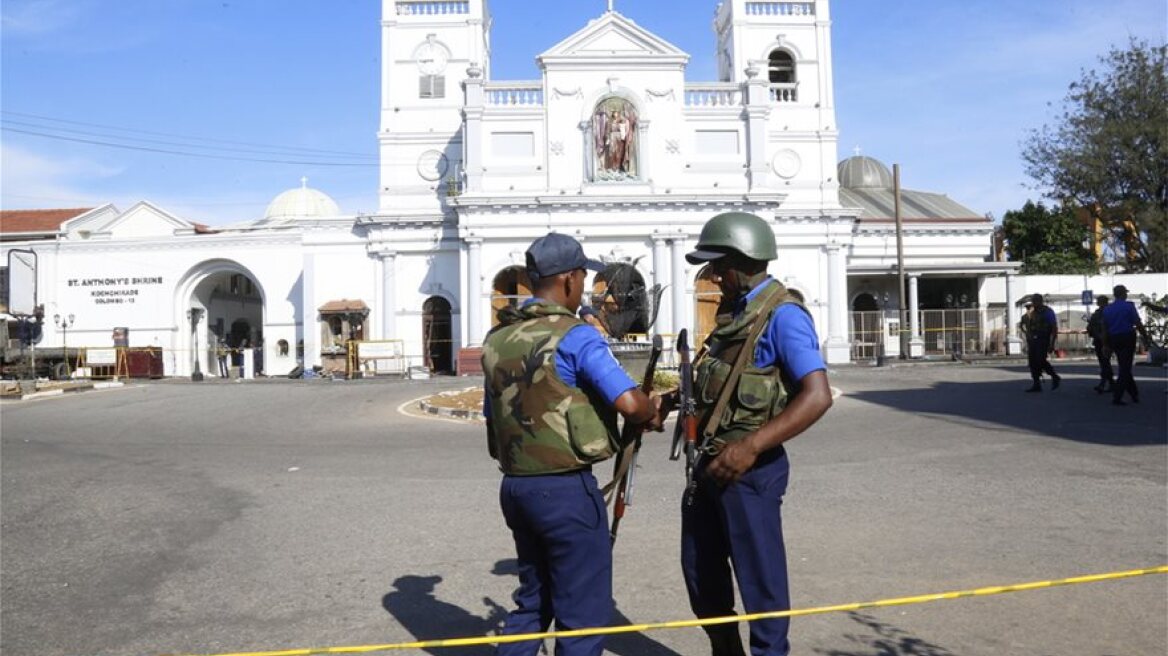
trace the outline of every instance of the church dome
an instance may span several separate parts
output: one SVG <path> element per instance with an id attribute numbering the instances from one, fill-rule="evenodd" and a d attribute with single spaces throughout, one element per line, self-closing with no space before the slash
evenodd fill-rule
<path id="1" fill-rule="evenodd" d="M 331 217 L 339 215 L 341 211 L 337 203 L 325 193 L 307 186 L 307 178 L 301 178 L 302 186 L 288 190 L 278 195 L 267 207 L 263 222 L 273 222 L 309 218 Z"/>
<path id="2" fill-rule="evenodd" d="M 880 161 L 870 157 L 857 155 L 839 162 L 837 173 L 840 186 L 853 189 L 872 188 L 891 189 L 893 185 L 893 176 L 888 167 Z"/>

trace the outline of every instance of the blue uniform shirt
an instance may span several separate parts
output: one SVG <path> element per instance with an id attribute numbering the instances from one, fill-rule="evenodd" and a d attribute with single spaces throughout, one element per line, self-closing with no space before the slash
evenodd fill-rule
<path id="1" fill-rule="evenodd" d="M 555 361 L 557 372 L 563 382 L 568 386 L 593 389 L 611 404 L 625 392 L 638 386 L 629 376 L 615 359 L 607 342 L 600 332 L 590 325 L 579 325 L 569 330 L 557 346 Z M 489 404 L 484 402 L 484 415 L 488 412 Z M 534 298 L 523 303 L 528 304 L 539 300 Z"/>
<path id="2" fill-rule="evenodd" d="M 826 370 L 814 324 L 808 313 L 795 304 L 786 303 L 776 308 L 770 323 L 760 336 L 755 352 L 755 367 L 765 367 L 775 365 L 782 367 L 791 380 L 798 381 L 814 371 Z M 742 311 L 748 302 L 757 296 L 774 279 L 768 276 L 765 280 L 749 292 L 739 303 L 738 313 Z"/>
<path id="3" fill-rule="evenodd" d="M 1133 303 L 1126 300 L 1117 300 L 1107 305 L 1103 310 L 1103 321 L 1107 335 L 1122 335 L 1135 332 L 1135 326 L 1140 323 L 1140 317 Z"/>

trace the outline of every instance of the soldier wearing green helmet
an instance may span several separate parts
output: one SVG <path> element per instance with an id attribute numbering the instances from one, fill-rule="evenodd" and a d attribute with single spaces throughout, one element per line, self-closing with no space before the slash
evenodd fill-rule
<path id="1" fill-rule="evenodd" d="M 698 618 L 734 615 L 734 575 L 747 614 L 790 608 L 780 508 L 790 467 L 782 444 L 812 426 L 833 403 L 814 323 L 803 304 L 767 273 L 768 262 L 777 258 L 775 236 L 767 221 L 751 213 L 731 212 L 713 217 L 703 227 L 696 249 L 686 256 L 691 264 L 707 264 L 722 293 L 716 329 L 710 334 L 695 362 L 694 397 L 705 456 L 694 473 L 696 486 L 682 504 L 682 564 L 691 606 Z M 751 656 L 784 656 L 790 652 L 787 618 L 751 622 Z M 735 625 L 705 626 L 714 656 L 743 656 L 745 652 Z"/>

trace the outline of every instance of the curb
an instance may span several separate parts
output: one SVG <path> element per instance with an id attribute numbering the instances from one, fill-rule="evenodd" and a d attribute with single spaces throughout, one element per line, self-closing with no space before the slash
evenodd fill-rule
<path id="1" fill-rule="evenodd" d="M 88 391 L 105 389 L 120 388 L 125 386 L 125 383 L 118 381 L 100 381 L 82 384 L 67 389 L 62 388 L 33 392 L 20 395 L 15 399 L 21 401 L 60 396 L 67 394 L 76 394 Z"/>
<path id="2" fill-rule="evenodd" d="M 437 394 L 418 401 L 418 408 L 422 411 L 428 414 L 445 417 L 468 420 L 485 421 L 485 416 L 481 410 L 474 410 L 447 408 L 433 405 L 429 401 L 431 398 L 464 393 L 474 389 L 479 389 L 477 387 L 465 388 L 467 389 L 448 392 L 441 392 Z"/>
<path id="3" fill-rule="evenodd" d="M 485 415 L 480 411 L 457 409 L 438 407 L 431 404 L 428 401 L 424 400 L 418 402 L 419 409 L 426 413 L 439 416 L 480 421 L 485 421 Z"/>

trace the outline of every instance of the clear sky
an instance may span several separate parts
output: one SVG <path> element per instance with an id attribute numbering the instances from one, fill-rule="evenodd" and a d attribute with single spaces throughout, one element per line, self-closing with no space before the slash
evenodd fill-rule
<path id="1" fill-rule="evenodd" d="M 192 221 L 217 225 L 261 218 L 269 201 L 307 175 L 310 185 L 331 195 L 347 213 L 376 211 L 381 0 L 3 0 L 0 42 L 0 106 L 2 110 L 0 204 L 4 209 L 91 206 L 113 201 L 122 210 L 143 199 Z M 1030 189 L 1019 157 L 1020 143 L 1029 131 L 1052 119 L 1070 83 L 1113 45 L 1125 46 L 1132 36 L 1163 44 L 1168 16 L 1165 0 L 836 0 L 832 5 L 836 103 L 841 159 L 860 147 L 865 155 L 901 165 L 905 188 L 942 192 L 977 211 L 998 217 L 1040 194 Z M 605 11 L 607 0 L 489 0 L 493 15 L 494 80 L 539 79 L 534 57 Z M 616 0 L 616 10 L 691 54 L 687 81 L 716 80 L 712 20 L 716 0 Z"/>

